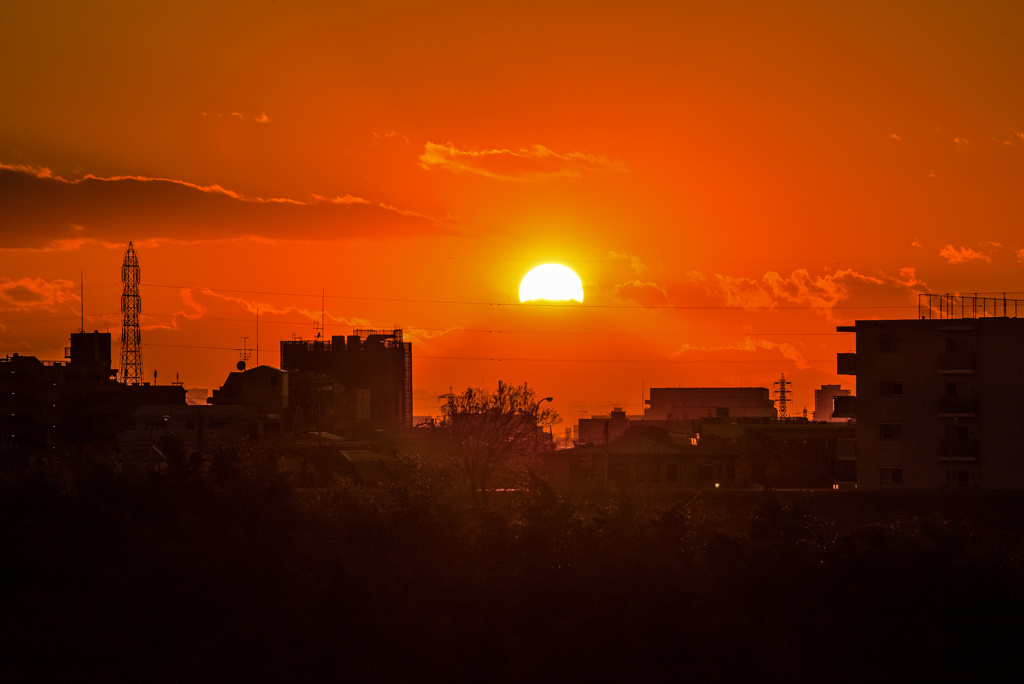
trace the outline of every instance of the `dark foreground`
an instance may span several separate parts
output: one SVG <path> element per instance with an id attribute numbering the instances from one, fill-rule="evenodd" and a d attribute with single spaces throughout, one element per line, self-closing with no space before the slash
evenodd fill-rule
<path id="1" fill-rule="evenodd" d="M 327 493 L 296 492 L 269 468 L 229 461 L 201 474 L 188 469 L 127 479 L 98 466 L 6 478 L 0 493 L 0 680 L 264 681 L 795 681 L 1021 681 L 1024 638 L 1024 498 L 1019 495 L 892 495 L 710 492 L 660 502 L 624 495 L 566 501 L 537 481 L 529 493 L 483 512 L 468 508 L 445 479 L 433 474 L 409 486 L 371 494 L 343 488 Z"/>

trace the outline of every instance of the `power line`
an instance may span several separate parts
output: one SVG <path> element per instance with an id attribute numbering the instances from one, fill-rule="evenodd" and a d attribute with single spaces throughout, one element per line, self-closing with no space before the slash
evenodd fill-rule
<path id="1" fill-rule="evenodd" d="M 332 295 L 328 297 L 316 294 L 273 291 L 261 291 L 237 289 L 200 287 L 160 284 L 147 284 L 147 287 L 174 289 L 203 290 L 239 294 L 252 294 L 269 296 L 314 297 L 353 301 L 372 301 L 423 304 L 442 304 L 499 307 L 538 307 L 559 308 L 570 307 L 584 309 L 632 309 L 636 310 L 649 309 L 680 310 L 730 310 L 746 312 L 757 311 L 802 310 L 841 309 L 845 310 L 908 309 L 917 308 L 914 304 L 891 305 L 835 305 L 827 307 L 821 306 L 781 306 L 748 308 L 722 305 L 663 305 L 651 306 L 608 304 L 590 304 L 547 302 L 536 302 L 528 304 L 513 301 L 507 302 L 493 302 L 462 300 L 421 299 L 373 297 L 362 297 L 343 295 Z"/>
<path id="2" fill-rule="evenodd" d="M 601 336 L 614 335 L 665 336 L 794 336 L 843 336 L 847 333 L 833 332 L 780 332 L 758 331 L 722 332 L 685 332 L 630 330 L 626 331 L 620 330 L 581 331 L 565 330 L 532 330 L 426 327 L 414 325 L 404 328 L 408 330 L 439 332 L 483 334 L 578 335 Z M 146 317 L 182 317 L 197 321 L 253 323 L 253 318 L 204 317 L 192 318 L 183 313 L 146 313 Z M 314 320 L 310 319 L 297 321 L 260 321 L 266 325 L 306 325 Z M 0 323 L 43 322 L 57 319 L 14 319 Z M 101 318 L 105 316 L 112 316 L 116 314 L 95 314 L 88 318 Z"/>
<path id="3" fill-rule="evenodd" d="M 530 358 L 515 356 L 447 356 L 435 354 L 416 354 L 417 359 L 469 361 L 501 361 L 546 362 L 546 364 L 602 364 L 778 364 L 779 358 L 750 358 L 731 360 L 722 359 L 712 360 L 697 358 L 558 358 L 550 357 Z M 165 344 L 145 341 L 142 346 L 151 347 L 171 347 L 181 349 L 210 349 L 222 351 L 239 351 L 243 347 L 222 347 L 194 344 Z M 836 358 L 819 359 L 803 359 L 808 364 L 831 364 Z M 269 349 L 262 349 L 259 351 L 272 351 Z"/>

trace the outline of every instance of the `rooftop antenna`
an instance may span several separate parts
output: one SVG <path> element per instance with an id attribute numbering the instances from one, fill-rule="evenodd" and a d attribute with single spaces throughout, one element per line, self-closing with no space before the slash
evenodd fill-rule
<path id="1" fill-rule="evenodd" d="M 246 363 L 251 356 L 252 352 L 251 350 L 246 348 L 246 343 L 248 339 L 248 336 L 243 336 L 243 346 L 240 352 L 239 360 L 236 365 L 236 367 L 240 372 L 246 370 Z"/>
<path id="2" fill-rule="evenodd" d="M 121 302 L 123 317 L 121 336 L 122 347 L 121 354 L 121 382 L 130 385 L 141 385 L 143 381 L 141 346 L 141 333 L 139 323 L 139 318 L 141 311 L 141 298 L 139 293 L 140 271 L 137 255 L 132 242 L 129 242 L 125 252 L 121 277 L 124 286 Z"/>
<path id="3" fill-rule="evenodd" d="M 258 313 L 258 301 L 256 304 L 256 351 L 255 349 L 256 355 L 256 366 L 259 367 L 258 351 L 259 353 L 259 343 L 258 326 L 259 322 Z"/>
<path id="4" fill-rule="evenodd" d="M 81 332 L 85 332 L 84 325 L 84 271 L 80 271 L 80 292 L 81 290 L 80 303 L 81 326 L 80 328 Z"/>
<path id="5" fill-rule="evenodd" d="M 779 389 L 775 391 L 779 395 L 778 417 L 781 421 L 789 418 L 787 404 L 789 391 L 787 389 L 792 383 L 786 380 L 783 373 L 780 380 L 773 384 L 779 386 Z"/>

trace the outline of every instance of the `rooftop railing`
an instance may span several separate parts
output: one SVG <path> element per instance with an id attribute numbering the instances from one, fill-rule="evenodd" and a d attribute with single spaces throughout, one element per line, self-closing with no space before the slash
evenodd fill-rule
<path id="1" fill-rule="evenodd" d="M 1001 296 L 986 294 L 962 294 L 949 293 L 945 294 L 918 294 L 918 315 L 920 319 L 972 319 L 998 317 L 1015 318 L 1024 316 L 1024 299 L 1008 298 L 1004 292 Z"/>

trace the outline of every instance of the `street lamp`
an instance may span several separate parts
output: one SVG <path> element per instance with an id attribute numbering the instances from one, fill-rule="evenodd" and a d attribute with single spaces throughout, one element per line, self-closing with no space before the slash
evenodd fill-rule
<path id="1" fill-rule="evenodd" d="M 534 447 L 534 459 L 536 459 L 538 448 L 538 441 L 537 430 L 539 419 L 539 408 L 542 403 L 547 402 L 552 402 L 553 398 L 549 396 L 539 400 L 534 407 L 534 425 L 533 427 L 535 440 Z"/>

